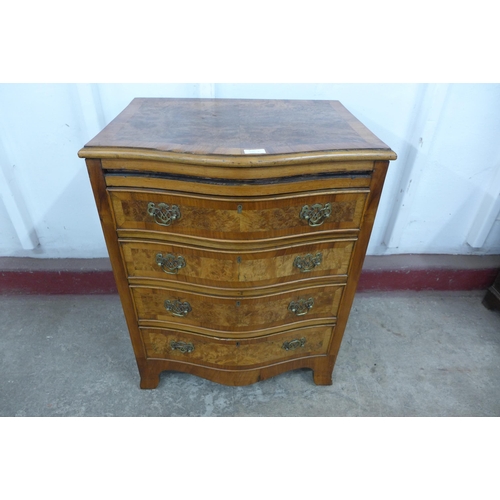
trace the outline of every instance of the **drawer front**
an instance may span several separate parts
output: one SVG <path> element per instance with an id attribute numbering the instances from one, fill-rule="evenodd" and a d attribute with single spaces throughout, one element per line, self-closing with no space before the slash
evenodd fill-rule
<path id="1" fill-rule="evenodd" d="M 272 250 L 247 252 L 213 251 L 199 248 L 131 240 L 120 242 L 129 277 L 140 278 L 166 279 L 174 281 L 228 287 L 256 287 L 320 276 L 346 275 L 355 241 L 331 241 Z"/>
<path id="2" fill-rule="evenodd" d="M 131 286 L 139 320 L 168 322 L 188 327 L 195 327 L 205 330 L 221 331 L 230 333 L 247 332 L 295 323 L 301 320 L 324 318 L 330 321 L 335 319 L 343 289 L 342 285 L 326 285 L 274 294 L 261 295 L 256 297 L 221 297 L 163 288 L 153 288 L 138 286 Z"/>
<path id="3" fill-rule="evenodd" d="M 352 192 L 337 192 L 263 198 L 257 199 L 249 198 L 197 197 L 185 196 L 174 193 L 154 191 L 109 189 L 108 191 L 117 229 L 164 232 L 219 239 L 245 240 L 250 239 L 263 239 L 297 234 L 359 228 L 368 190 L 363 190 Z"/>
<path id="4" fill-rule="evenodd" d="M 251 368 L 295 358 L 326 354 L 333 329 L 332 324 L 312 327 L 296 329 L 283 333 L 256 338 L 247 339 L 229 340 L 218 339 L 199 335 L 154 328 L 142 328 L 141 332 L 148 358 L 170 359 L 208 366 L 221 367 L 228 369 Z"/>

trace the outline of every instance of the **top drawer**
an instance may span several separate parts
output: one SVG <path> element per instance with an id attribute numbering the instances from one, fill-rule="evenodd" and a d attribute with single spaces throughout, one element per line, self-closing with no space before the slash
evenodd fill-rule
<path id="1" fill-rule="evenodd" d="M 165 191 L 125 189 L 112 189 L 108 191 L 117 229 L 165 232 L 219 239 L 244 240 L 251 239 L 262 239 L 299 234 L 359 228 L 367 195 L 370 190 L 340 191 L 325 191 L 297 195 L 277 196 L 257 198 L 252 197 L 242 198 L 195 196 Z"/>

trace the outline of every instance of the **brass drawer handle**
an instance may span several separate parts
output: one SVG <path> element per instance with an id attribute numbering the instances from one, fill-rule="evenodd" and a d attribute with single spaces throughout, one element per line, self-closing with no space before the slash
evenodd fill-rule
<path id="1" fill-rule="evenodd" d="M 176 205 L 170 205 L 163 203 L 159 203 L 157 207 L 154 202 L 149 202 L 147 212 L 150 216 L 154 218 L 155 222 L 159 225 L 166 226 L 170 226 L 175 220 L 179 220 L 181 217 L 181 213 L 179 207 Z"/>
<path id="2" fill-rule="evenodd" d="M 304 346 L 306 342 L 306 338 L 303 337 L 303 338 L 291 340 L 292 341 L 285 341 L 282 346 L 283 349 L 287 351 L 296 349 Z"/>
<path id="3" fill-rule="evenodd" d="M 330 217 L 332 212 L 331 203 L 327 203 L 324 205 L 318 203 L 311 206 L 307 205 L 303 206 L 300 213 L 300 218 L 303 220 L 308 222 L 310 226 L 318 226 L 322 225 L 326 218 Z"/>
<path id="4" fill-rule="evenodd" d="M 190 304 L 186 301 L 182 302 L 176 299 L 172 301 L 168 300 L 165 300 L 164 305 L 165 309 L 170 312 L 175 316 L 180 317 L 185 317 L 188 313 L 192 311 Z"/>
<path id="5" fill-rule="evenodd" d="M 308 272 L 321 264 L 322 260 L 322 253 L 318 252 L 316 255 L 308 254 L 304 256 L 297 256 L 294 261 L 293 265 L 297 268 L 302 272 Z"/>
<path id="6" fill-rule="evenodd" d="M 313 297 L 308 299 L 300 299 L 297 301 L 291 301 L 287 309 L 298 316 L 304 315 L 314 306 L 314 301 Z"/>
<path id="7" fill-rule="evenodd" d="M 180 341 L 171 341 L 170 346 L 173 351 L 177 350 L 181 352 L 182 353 L 190 353 L 194 351 L 194 345 L 191 343 L 187 343 Z"/>
<path id="8" fill-rule="evenodd" d="M 177 274 L 180 269 L 186 266 L 185 258 L 180 255 L 176 257 L 172 254 L 168 253 L 163 256 L 160 252 L 156 256 L 156 262 L 165 273 L 170 274 Z"/>

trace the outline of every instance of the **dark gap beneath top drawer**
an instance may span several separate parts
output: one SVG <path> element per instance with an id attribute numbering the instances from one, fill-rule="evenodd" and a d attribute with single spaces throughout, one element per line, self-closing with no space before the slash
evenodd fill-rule
<path id="1" fill-rule="evenodd" d="M 202 183 L 218 185 L 263 185 L 272 184 L 289 183 L 312 180 L 341 179 L 346 179 L 371 178 L 371 173 L 364 171 L 353 171 L 341 173 L 321 173 L 310 175 L 300 175 L 285 177 L 262 179 L 233 180 L 217 178 L 199 177 L 184 175 L 164 173 L 150 173 L 127 170 L 104 170 L 105 175 L 109 177 L 143 177 L 181 181 Z"/>

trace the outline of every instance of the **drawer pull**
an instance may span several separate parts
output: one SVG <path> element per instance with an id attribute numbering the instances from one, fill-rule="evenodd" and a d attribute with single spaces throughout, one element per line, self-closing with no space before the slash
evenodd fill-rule
<path id="1" fill-rule="evenodd" d="M 175 316 L 180 317 L 185 317 L 188 313 L 192 311 L 191 305 L 187 302 L 182 302 L 176 299 L 172 301 L 168 300 L 165 300 L 164 305 L 165 309 L 170 312 Z"/>
<path id="2" fill-rule="evenodd" d="M 169 253 L 164 256 L 160 252 L 156 256 L 156 262 L 166 274 L 177 274 L 180 269 L 186 266 L 185 260 L 180 254 L 176 257 L 172 254 Z"/>
<path id="3" fill-rule="evenodd" d="M 302 272 L 309 272 L 317 266 L 321 264 L 322 260 L 322 253 L 318 252 L 316 255 L 308 254 L 304 256 L 297 256 L 294 261 L 293 265 L 297 268 Z"/>
<path id="4" fill-rule="evenodd" d="M 291 301 L 287 309 L 298 316 L 304 315 L 314 306 L 314 301 L 313 297 L 308 299 L 300 299 L 297 301 Z"/>
<path id="5" fill-rule="evenodd" d="M 306 340 L 303 336 L 303 338 L 291 340 L 292 341 L 285 341 L 282 346 L 283 349 L 287 351 L 296 349 L 304 346 L 306 342 Z"/>
<path id="6" fill-rule="evenodd" d="M 190 353 L 194 351 L 194 345 L 191 343 L 187 343 L 180 341 L 171 341 L 170 346 L 173 351 L 177 350 L 181 352 L 182 353 Z"/>
<path id="7" fill-rule="evenodd" d="M 326 218 L 330 217 L 332 212 L 331 203 L 326 203 L 325 205 L 317 203 L 311 206 L 307 205 L 303 206 L 300 213 L 300 218 L 308 222 L 310 226 L 318 226 L 322 225 Z"/>
<path id="8" fill-rule="evenodd" d="M 159 225 L 165 226 L 169 226 L 176 220 L 181 219 L 181 213 L 179 207 L 176 205 L 170 205 L 163 203 L 159 203 L 157 207 L 154 202 L 149 202 L 148 205 L 147 213 L 154 218 L 155 222 Z"/>

